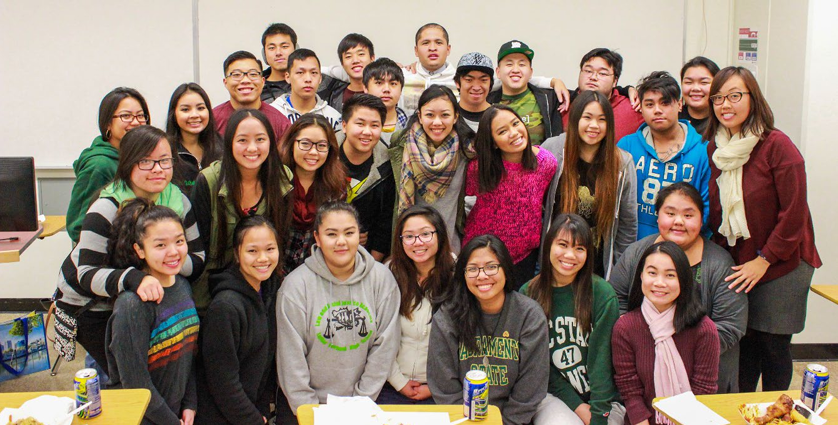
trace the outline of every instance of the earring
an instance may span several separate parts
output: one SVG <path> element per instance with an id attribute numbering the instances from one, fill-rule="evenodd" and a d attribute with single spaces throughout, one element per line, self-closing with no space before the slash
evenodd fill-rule
<path id="1" fill-rule="evenodd" d="M 105 132 L 104 136 L 104 140 L 106 141 L 110 139 L 111 135 L 111 130 L 109 129 Z"/>

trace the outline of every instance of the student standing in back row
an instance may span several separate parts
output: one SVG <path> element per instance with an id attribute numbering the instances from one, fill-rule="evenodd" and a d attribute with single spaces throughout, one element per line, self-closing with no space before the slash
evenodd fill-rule
<path id="1" fill-rule="evenodd" d="M 490 58 L 478 52 L 472 52 L 462 56 L 458 64 L 454 79 L 460 94 L 458 109 L 465 123 L 476 133 L 483 113 L 492 105 L 486 100 L 494 84 L 494 67 Z"/>
<path id="2" fill-rule="evenodd" d="M 303 114 L 311 113 L 323 116 L 329 123 L 333 131 L 337 132 L 341 131 L 340 124 L 340 114 L 317 95 L 317 89 L 322 80 L 320 62 L 315 53 L 308 49 L 298 49 L 289 55 L 286 79 L 292 90 L 280 96 L 271 106 L 275 107 L 293 123 Z"/>
<path id="3" fill-rule="evenodd" d="M 261 39 L 262 47 L 262 56 L 268 66 L 262 73 L 265 83 L 260 97 L 263 102 L 272 103 L 283 94 L 288 93 L 291 89 L 286 79 L 288 57 L 297 47 L 297 33 L 289 26 L 282 23 L 273 23 L 264 32 Z"/>
<path id="4" fill-rule="evenodd" d="M 365 92 L 380 98 L 387 108 L 387 114 L 382 126 L 381 139 L 386 147 L 389 147 L 391 137 L 394 132 L 404 129 L 408 120 L 408 116 L 398 105 L 401 98 L 402 89 L 404 84 L 404 73 L 395 62 L 387 58 L 381 58 L 372 62 L 364 69 L 363 78 Z"/>
<path id="5" fill-rule="evenodd" d="M 215 124 L 209 97 L 203 89 L 197 83 L 184 83 L 179 86 L 172 95 L 169 105 L 169 111 L 167 119 L 167 133 L 177 150 L 178 159 L 176 163 L 173 181 L 187 196 L 191 196 L 191 192 L 198 174 L 201 170 L 220 158 L 222 154 L 222 139 L 215 129 Z"/>
<path id="6" fill-rule="evenodd" d="M 683 93 L 683 106 L 679 118 L 689 121 L 699 134 L 704 134 L 711 112 L 711 107 L 709 99 L 709 93 L 713 78 L 720 68 L 711 60 L 702 56 L 698 56 L 685 63 L 681 70 L 681 82 Z"/>

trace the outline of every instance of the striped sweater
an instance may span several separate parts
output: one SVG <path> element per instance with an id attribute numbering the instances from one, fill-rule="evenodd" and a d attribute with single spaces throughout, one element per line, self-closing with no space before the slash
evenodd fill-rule
<path id="1" fill-rule="evenodd" d="M 107 253 L 107 242 L 111 232 L 112 224 L 117 215 L 118 205 L 114 198 L 106 197 L 97 200 L 92 204 L 83 221 L 79 242 L 65 260 L 59 273 L 56 303 L 63 309 L 73 312 L 84 306 L 94 298 L 99 298 L 92 307 L 92 311 L 108 311 L 112 308 L 108 298 L 114 298 L 124 290 L 135 291 L 145 276 L 145 272 L 134 268 L 116 269 L 104 266 Z M 198 277 L 203 270 L 205 254 L 190 201 L 183 195 L 183 213 L 180 217 L 183 221 L 189 250 L 189 254 L 180 273 L 191 280 Z"/>
<path id="2" fill-rule="evenodd" d="M 182 277 L 178 276 L 174 285 L 165 289 L 165 295 L 160 303 L 144 302 L 133 292 L 125 292 L 118 297 L 106 332 L 106 345 L 108 360 L 109 387 L 120 388 L 145 388 L 150 390 L 152 395 L 142 424 L 166 424 L 179 425 L 182 409 L 197 409 L 197 390 L 194 358 L 196 354 L 199 322 L 189 283 Z"/>

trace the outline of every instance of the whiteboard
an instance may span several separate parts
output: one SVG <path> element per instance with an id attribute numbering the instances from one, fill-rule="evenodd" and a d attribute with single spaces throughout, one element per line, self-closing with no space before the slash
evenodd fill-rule
<path id="1" fill-rule="evenodd" d="M 580 58 L 594 46 L 615 49 L 625 57 L 620 85 L 635 84 L 640 77 L 656 69 L 678 73 L 683 57 L 684 1 L 661 0 L 584 2 L 568 0 L 543 0 L 524 2 L 485 0 L 480 2 L 379 0 L 355 1 L 326 0 L 301 2 L 254 0 L 244 3 L 215 0 L 150 0 L 136 3 L 84 0 L 70 2 L 51 0 L 20 2 L 1 0 L 0 5 L 0 129 L 4 129 L 0 145 L 0 156 L 19 155 L 35 156 L 37 167 L 68 167 L 97 134 L 98 105 L 108 90 L 121 85 L 137 88 L 149 101 L 153 125 L 164 129 L 169 96 L 178 84 L 197 79 L 210 95 L 214 106 L 229 99 L 223 84 L 222 61 L 235 50 L 248 50 L 261 58 L 261 34 L 271 22 L 285 22 L 298 32 L 300 47 L 312 48 L 325 64 L 338 64 L 337 44 L 349 31 L 364 34 L 374 42 L 377 57 L 389 57 L 401 63 L 416 61 L 413 51 L 415 31 L 426 22 L 438 22 L 449 30 L 452 49 L 449 60 L 454 66 L 462 54 L 478 50 L 495 60 L 500 44 L 518 38 L 534 49 L 534 75 L 561 76 L 572 90 L 576 87 Z M 197 64 L 193 59 L 193 45 L 198 45 Z M 193 38 L 193 21 L 198 25 Z"/>

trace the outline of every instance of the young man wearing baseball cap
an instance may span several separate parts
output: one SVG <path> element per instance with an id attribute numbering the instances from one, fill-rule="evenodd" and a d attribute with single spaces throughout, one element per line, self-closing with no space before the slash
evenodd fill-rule
<path id="1" fill-rule="evenodd" d="M 489 94 L 487 101 L 493 104 L 497 103 L 508 105 L 520 115 L 529 131 L 531 141 L 533 145 L 540 145 L 545 139 L 560 135 L 563 131 L 562 121 L 558 109 L 558 98 L 552 90 L 541 89 L 531 84 L 533 51 L 527 44 L 518 40 L 512 40 L 502 45 L 499 50 L 498 57 L 497 75 L 502 84 L 502 88 Z"/>
<path id="2" fill-rule="evenodd" d="M 458 107 L 460 115 L 473 131 L 477 132 L 479 122 L 483 114 L 491 105 L 487 100 L 494 82 L 494 67 L 490 57 L 478 52 L 471 52 L 462 56 L 458 64 L 454 77 L 454 81 L 460 93 Z"/>

